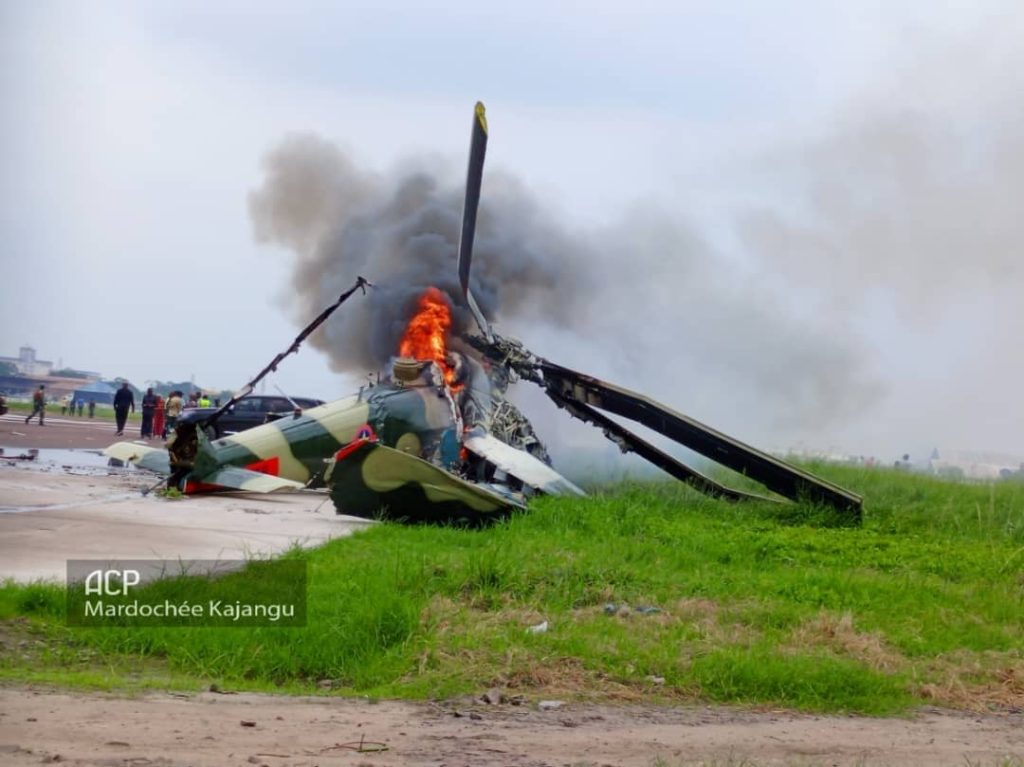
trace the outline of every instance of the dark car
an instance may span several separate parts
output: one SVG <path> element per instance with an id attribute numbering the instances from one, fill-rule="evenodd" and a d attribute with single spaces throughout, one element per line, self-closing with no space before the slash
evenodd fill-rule
<path id="1" fill-rule="evenodd" d="M 267 395 L 250 395 L 241 399 L 219 418 L 214 425 L 215 434 L 209 435 L 213 438 L 218 438 L 228 434 L 245 430 L 282 417 L 291 417 L 296 411 L 295 405 L 304 410 L 324 404 L 323 400 L 307 398 L 294 398 L 290 400 L 284 397 Z M 187 408 L 182 411 L 181 421 L 186 422 L 193 422 L 204 419 L 216 412 L 219 408 L 205 407 L 203 408 Z"/>

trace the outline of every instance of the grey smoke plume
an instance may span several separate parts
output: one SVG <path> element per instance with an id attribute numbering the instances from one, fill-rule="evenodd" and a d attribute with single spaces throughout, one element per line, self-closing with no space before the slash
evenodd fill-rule
<path id="1" fill-rule="evenodd" d="M 765 284 L 783 284 L 814 298 L 813 313 L 848 323 L 848 332 L 870 337 L 888 377 L 888 396 L 865 413 L 864 423 L 874 423 L 874 437 L 894 435 L 906 447 L 961 446 L 1024 453 L 1020 438 L 1024 401 L 1019 395 L 1024 359 L 1017 351 L 1024 322 L 1024 219 L 1020 216 L 1024 188 L 1024 58 L 1019 42 L 1024 31 L 1024 16 L 1016 6 L 977 29 L 908 49 L 892 61 L 887 80 L 848 104 L 817 137 L 772 148 L 761 159 L 759 180 L 773 200 L 737 216 L 737 231 L 745 250 L 754 255 Z"/>
<path id="2" fill-rule="evenodd" d="M 762 167 L 775 199 L 785 199 L 786 209 L 771 204 L 740 217 L 739 230 L 749 251 L 757 253 L 765 268 L 788 282 L 810 285 L 826 300 L 854 307 L 870 292 L 881 288 L 896 294 L 907 321 L 927 322 L 947 309 L 950 298 L 1024 282 L 1024 230 L 1020 215 L 1024 176 L 1024 57 L 1020 43 L 1024 30 L 1024 15 L 1016 4 L 978 15 L 985 21 L 944 37 L 919 40 L 890 58 L 884 80 L 846 104 L 816 137 L 768 149 Z"/>
<path id="3" fill-rule="evenodd" d="M 555 331 L 568 341 L 567 347 L 535 349 L 553 359 L 664 397 L 678 405 L 698 404 L 706 414 L 748 407 L 755 423 L 815 423 L 849 414 L 873 389 L 856 344 L 806 322 L 757 285 L 734 279 L 714 249 L 689 226 L 649 205 L 624 213 L 620 220 L 598 231 L 569 233 L 515 178 L 489 168 L 486 172 L 473 263 L 473 290 L 487 317 L 499 321 L 502 333 L 525 338 L 529 345 Z M 376 369 L 391 356 L 423 290 L 433 284 L 458 303 L 456 256 L 464 183 L 458 174 L 421 159 L 385 176 L 361 170 L 346 153 L 315 135 L 291 136 L 265 158 L 263 184 L 250 196 L 250 210 L 258 240 L 285 246 L 294 254 L 293 291 L 297 297 L 296 320 L 312 317 L 361 274 L 378 286 L 369 299 L 346 306 L 312 341 L 327 354 L 335 371 L 360 373 Z M 455 309 L 456 326 L 469 328 L 468 312 Z M 688 400 L 680 403 L 680 383 Z"/>
<path id="4" fill-rule="evenodd" d="M 326 352 L 335 371 L 358 372 L 377 368 L 394 354 L 403 331 L 424 289 L 434 285 L 447 293 L 454 308 L 455 329 L 468 329 L 471 317 L 460 305 L 456 251 L 461 224 L 462 188 L 426 161 L 408 165 L 388 177 L 362 171 L 339 148 L 313 135 L 291 136 L 266 157 L 264 186 L 250 194 L 250 210 L 258 240 L 287 246 L 297 258 L 292 282 L 299 302 L 294 312 L 297 319 L 313 316 L 360 273 L 377 285 L 367 301 L 348 307 L 313 337 L 313 343 Z M 558 296 L 590 280 L 586 273 L 572 274 L 581 252 L 544 214 L 514 178 L 490 173 L 478 220 L 471 288 L 488 318 L 516 317 L 528 313 L 552 322 L 566 322 L 569 305 Z"/>
<path id="5" fill-rule="evenodd" d="M 768 208 L 749 212 L 739 222 L 747 249 L 758 253 L 784 279 L 813 286 L 820 296 L 848 307 L 857 305 L 869 290 L 883 288 L 897 292 L 907 321 L 926 321 L 947 304 L 950 296 L 1022 281 L 1024 269 L 1020 200 L 1024 176 L 1024 98 L 1017 98 L 1010 124 L 977 125 L 967 136 L 953 128 L 947 116 L 894 108 L 842 122 L 832 134 L 776 161 L 798 169 L 803 179 L 795 195 L 806 207 L 799 217 Z"/>

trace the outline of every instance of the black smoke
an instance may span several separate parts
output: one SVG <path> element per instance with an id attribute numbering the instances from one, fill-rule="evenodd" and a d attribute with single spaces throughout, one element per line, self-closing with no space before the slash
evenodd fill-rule
<path id="1" fill-rule="evenodd" d="M 873 391 L 858 344 L 823 325 L 806 323 L 779 298 L 732 274 L 718 253 L 685 221 L 649 205 L 623 212 L 621 218 L 594 231 L 570 231 L 514 177 L 489 167 L 485 172 L 473 262 L 472 289 L 486 316 L 506 335 L 523 337 L 550 358 L 664 397 L 682 408 L 681 395 L 696 404 L 729 391 L 730 406 L 752 411 L 754 423 L 822 422 L 851 413 Z M 454 307 L 455 330 L 470 329 L 471 317 L 460 305 L 456 254 L 465 182 L 459 171 L 427 158 L 408 163 L 384 175 L 362 169 L 337 146 L 314 135 L 292 135 L 265 157 L 263 184 L 250 195 L 250 210 L 258 240 L 287 247 L 294 259 L 291 290 L 294 319 L 300 324 L 319 312 L 360 274 L 378 286 L 367 299 L 347 304 L 311 341 L 326 353 L 334 370 L 361 375 L 379 369 L 398 348 L 398 341 L 424 289 L 434 285 L 447 293 Z M 555 349 L 543 342 L 553 332 L 569 344 Z"/>
<path id="2" fill-rule="evenodd" d="M 264 159 L 264 184 L 250 195 L 250 210 L 258 240 L 286 246 L 296 258 L 293 278 L 296 319 L 313 316 L 361 273 L 377 286 L 366 301 L 347 307 L 312 342 L 327 353 L 333 369 L 345 373 L 377 368 L 395 353 L 401 335 L 423 291 L 430 285 L 445 291 L 453 305 L 455 330 L 469 330 L 472 316 L 461 305 L 457 268 L 457 251 L 463 195 L 461 186 L 425 163 L 409 165 L 386 177 L 363 171 L 336 146 L 313 135 L 290 136 Z M 579 249 L 551 222 L 514 178 L 490 173 L 486 185 L 487 200 L 480 206 L 470 287 L 488 319 L 513 318 L 527 313 L 544 321 L 566 322 L 568 304 L 557 296 L 571 290 L 569 276 L 580 257 Z M 587 274 L 575 274 L 571 285 L 588 284 Z"/>

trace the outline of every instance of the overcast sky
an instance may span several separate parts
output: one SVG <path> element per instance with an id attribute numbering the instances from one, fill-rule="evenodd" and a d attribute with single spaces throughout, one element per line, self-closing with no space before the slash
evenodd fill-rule
<path id="1" fill-rule="evenodd" d="M 336 145 L 369 172 L 386 173 L 415 157 L 463 172 L 473 102 L 485 101 L 491 128 L 487 173 L 511 172 L 566 233 L 620 251 L 623 274 L 645 269 L 652 281 L 625 296 L 651 316 L 647 341 L 604 327 L 614 311 L 585 328 L 515 327 L 549 356 L 656 394 L 677 408 L 781 448 L 798 443 L 884 454 L 937 444 L 1024 453 L 1022 270 L 1024 149 L 1023 7 L 1017 2 L 536 2 L 496 3 L 306 2 L 57 2 L 8 0 L 0 5 L 2 300 L 0 304 L 0 355 L 14 355 L 27 342 L 45 359 L 134 381 L 189 378 L 209 387 L 238 387 L 291 341 L 299 325 L 291 284 L 295 256 L 280 247 L 256 243 L 248 196 L 265 182 L 263 159 L 291 133 L 313 134 Z M 308 347 L 272 379 L 291 394 L 332 398 L 349 392 L 355 379 L 332 373 L 322 352 Z M 661 268 L 684 240 L 708 255 L 699 272 Z M 664 367 L 651 357 L 658 351 L 697 362 Z M 771 417 L 804 408 L 814 419 Z"/>

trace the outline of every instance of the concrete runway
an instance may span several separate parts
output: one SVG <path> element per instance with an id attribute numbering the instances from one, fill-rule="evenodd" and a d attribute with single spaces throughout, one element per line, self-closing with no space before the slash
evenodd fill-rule
<path id="1" fill-rule="evenodd" d="M 111 417 L 81 418 L 77 417 L 48 415 L 43 426 L 39 426 L 37 418 L 29 424 L 24 423 L 27 414 L 9 413 L 0 417 L 0 448 L 22 448 L 26 447 L 100 449 L 118 441 L 137 439 L 141 436 L 139 422 L 128 422 L 124 437 L 115 436 L 115 423 Z M 163 441 L 157 440 L 150 443 L 155 445 Z"/>
<path id="2" fill-rule="evenodd" d="M 8 456 L 22 453 L 31 446 L 43 448 L 36 462 L 0 459 L 0 577 L 24 581 L 41 578 L 64 581 L 67 559 L 101 559 L 111 561 L 130 559 L 236 559 L 251 555 L 266 556 L 286 549 L 295 544 L 312 546 L 374 524 L 362 519 L 337 515 L 325 491 L 268 494 L 234 493 L 195 496 L 174 500 L 140 494 L 142 489 L 152 486 L 158 477 L 148 472 L 109 468 L 94 451 L 116 440 L 110 422 L 73 422 L 55 417 L 44 425 L 15 423 L 9 415 L 0 420 L 0 444 Z M 25 435 L 12 443 L 13 430 Z"/>

